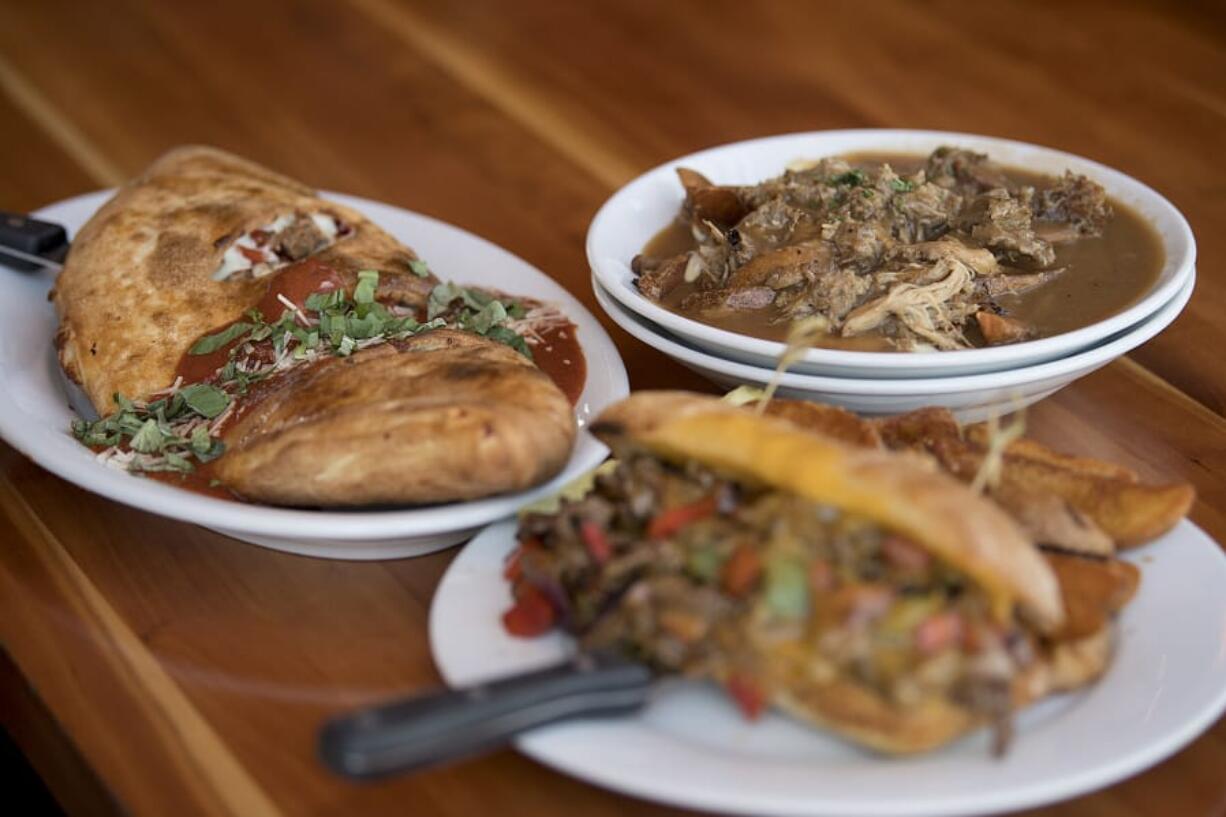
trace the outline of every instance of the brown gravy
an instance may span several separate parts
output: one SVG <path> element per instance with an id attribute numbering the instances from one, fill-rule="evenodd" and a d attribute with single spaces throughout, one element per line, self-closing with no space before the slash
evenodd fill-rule
<path id="1" fill-rule="evenodd" d="M 995 299 L 1008 314 L 1029 324 L 1039 338 L 1070 332 L 1117 314 L 1135 303 L 1155 283 L 1165 260 L 1160 236 L 1144 218 L 1119 200 L 1110 199 L 1114 214 L 1100 236 L 1079 238 L 1075 241 L 1055 244 L 1056 258 L 1053 268 L 1066 267 L 1065 272 L 1046 284 L 1020 294 L 999 296 Z M 770 340 L 785 341 L 790 326 L 774 317 L 770 309 L 696 318 L 723 329 Z M 687 224 L 679 217 L 653 237 L 643 248 L 643 255 L 662 258 L 674 256 L 698 247 Z M 887 163 L 901 174 L 912 174 L 923 166 L 926 157 L 919 155 L 863 152 L 842 156 L 856 166 L 874 167 Z M 870 335 L 845 338 L 829 334 L 812 345 L 820 347 L 864 351 L 887 351 L 893 348 L 887 339 Z M 1012 184 L 1041 186 L 1049 178 L 1042 174 L 1006 166 L 999 166 Z M 668 293 L 661 303 L 671 310 L 694 318 L 679 308 L 683 299 L 697 290 L 692 284 L 683 283 Z M 983 341 L 972 332 L 967 337 L 978 346 Z"/>

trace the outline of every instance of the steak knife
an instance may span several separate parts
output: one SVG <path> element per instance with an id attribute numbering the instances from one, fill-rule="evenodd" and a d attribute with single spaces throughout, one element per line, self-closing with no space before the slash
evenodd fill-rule
<path id="1" fill-rule="evenodd" d="M 373 779 L 469 757 L 500 747 L 524 731 L 578 717 L 605 717 L 631 714 L 644 707 L 656 676 L 648 667 L 610 654 L 580 655 L 567 663 L 462 689 L 437 691 L 361 710 L 328 721 L 319 732 L 319 757 L 333 772 L 354 779 Z"/>
<path id="2" fill-rule="evenodd" d="M 57 271 L 62 269 L 63 261 L 69 249 L 69 241 L 65 230 L 61 225 L 32 218 L 25 215 L 0 211 L 0 263 L 20 271 L 29 272 L 47 268 Z"/>

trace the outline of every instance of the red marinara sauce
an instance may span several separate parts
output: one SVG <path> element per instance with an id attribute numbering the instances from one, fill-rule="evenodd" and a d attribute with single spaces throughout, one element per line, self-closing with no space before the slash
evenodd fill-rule
<path id="1" fill-rule="evenodd" d="M 313 257 L 286 267 L 271 279 L 264 295 L 254 306 L 268 322 L 275 321 L 288 307 L 282 298 L 301 309 L 308 296 L 316 292 L 327 292 L 344 287 L 343 279 L 334 268 Z M 230 350 L 236 345 L 236 340 L 208 354 L 196 355 L 185 352 L 179 362 L 176 373 L 187 384 L 205 381 L 212 377 L 216 371 L 227 363 Z M 245 316 L 232 323 L 208 332 L 205 336 L 218 333 L 236 323 L 246 320 Z"/>
<path id="2" fill-rule="evenodd" d="M 572 405 L 576 405 L 583 390 L 586 379 L 586 360 L 577 338 L 575 324 L 568 323 L 564 327 L 548 329 L 540 333 L 541 342 L 531 347 L 533 359 L 537 366 L 551 378 L 567 397 Z"/>
<path id="3" fill-rule="evenodd" d="M 311 258 L 286 267 L 271 279 L 264 295 L 254 306 L 266 320 L 273 321 L 289 307 L 286 301 L 301 309 L 310 294 L 344 288 L 344 281 L 336 269 L 317 259 Z M 577 404 L 586 380 L 586 360 L 576 335 L 576 326 L 568 322 L 565 326 L 546 329 L 539 333 L 539 342 L 530 346 L 535 364 L 550 377 L 573 405 Z M 214 482 L 212 463 L 197 463 L 194 471 L 187 474 L 175 472 L 150 472 L 147 476 L 185 489 L 215 497 L 242 501 L 238 496 Z M 236 340 L 208 354 L 193 355 L 185 351 L 175 373 L 185 384 L 212 381 L 218 370 L 228 362 L 230 352 L 240 341 Z M 235 397 L 235 407 L 226 425 L 232 424 L 276 387 L 279 375 L 253 384 L 247 394 Z M 235 323 L 246 320 L 245 316 L 234 322 L 207 332 L 202 337 L 219 333 Z"/>

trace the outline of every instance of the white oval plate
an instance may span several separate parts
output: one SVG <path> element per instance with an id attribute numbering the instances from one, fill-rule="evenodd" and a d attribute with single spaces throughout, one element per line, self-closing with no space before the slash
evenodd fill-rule
<path id="1" fill-rule="evenodd" d="M 1085 348 L 1146 318 L 1174 296 L 1192 272 L 1197 247 L 1187 221 L 1170 202 L 1142 182 L 1098 163 L 1065 152 L 1011 140 L 949 132 L 891 129 L 821 131 L 760 138 L 708 149 L 666 163 L 643 174 L 616 192 L 600 209 L 588 230 L 586 255 L 598 280 L 622 305 L 714 355 L 758 366 L 772 366 L 783 350 L 783 344 L 720 329 L 670 311 L 644 297 L 635 286 L 630 261 L 655 234 L 673 220 L 684 197 L 674 169 L 681 165 L 700 171 L 717 183 L 752 184 L 782 173 L 790 162 L 861 151 L 926 153 L 946 143 L 985 152 L 1003 164 L 1058 175 L 1069 169 L 1086 175 L 1103 185 L 1112 197 L 1132 207 L 1156 228 L 1164 245 L 1165 263 L 1156 283 L 1143 297 L 1120 313 L 1085 328 L 1039 340 L 992 348 L 922 353 L 875 352 L 811 349 L 795 366 L 797 372 L 842 377 L 912 378 L 959 375 L 1007 369 L 1064 356 Z"/>
<path id="2" fill-rule="evenodd" d="M 1226 562 L 1218 545 L 1187 520 L 1162 539 L 1126 556 L 1142 570 L 1140 590 L 1121 618 L 1119 650 L 1106 676 L 1091 689 L 1047 700 L 1021 713 L 1011 750 L 1003 759 L 991 758 L 986 734 L 973 734 L 937 752 L 909 759 L 887 759 L 868 754 L 825 734 L 773 713 L 751 724 L 712 686 L 668 681 L 645 711 L 630 718 L 576 721 L 532 731 L 517 740 L 520 751 L 564 773 L 624 793 L 680 806 L 737 814 L 887 817 L 980 814 L 1037 806 L 1101 788 L 1161 761 L 1209 727 L 1226 707 Z M 569 640 L 558 634 L 531 640 L 513 638 L 503 631 L 499 617 L 512 600 L 500 570 L 513 545 L 515 522 L 507 521 L 484 530 L 454 560 L 435 594 L 429 619 L 434 660 L 448 685 L 463 686 L 560 662 L 572 652 Z"/>
<path id="3" fill-rule="evenodd" d="M 937 378 L 895 378 L 875 379 L 839 378 L 788 371 L 780 379 L 779 396 L 827 402 L 867 415 L 896 414 L 931 405 L 946 406 L 963 422 L 977 422 L 1028 406 L 1151 339 L 1177 317 L 1191 297 L 1195 284 L 1195 272 L 1173 298 L 1148 319 L 1091 348 L 1060 359 L 1004 371 Z M 741 385 L 764 386 L 773 378 L 774 370 L 723 359 L 691 346 L 621 305 L 593 278 L 593 290 L 599 304 L 609 317 L 629 334 L 720 385 L 732 387 Z"/>
<path id="4" fill-rule="evenodd" d="M 0 402 L 0 436 L 47 470 L 94 493 L 147 511 L 212 528 L 244 541 L 303 555 L 345 559 L 379 559 L 421 555 L 462 541 L 486 524 L 513 514 L 520 506 L 546 495 L 603 460 L 607 450 L 589 435 L 581 433 L 566 469 L 550 482 L 529 491 L 474 501 L 410 509 L 338 511 L 295 510 L 228 501 L 196 494 L 101 465 L 67 431 L 75 414 L 68 406 L 65 384 L 51 343 L 58 322 L 46 295 L 54 278 L 51 273 L 23 274 L 0 267 L 0 386 L 7 398 Z M 477 236 L 437 220 L 388 205 L 332 193 L 328 197 L 359 210 L 425 258 L 441 279 L 484 285 L 557 303 L 576 325 L 587 363 L 587 379 L 575 412 L 581 428 L 605 406 L 629 394 L 627 376 L 618 351 L 597 320 L 559 284 L 518 257 Z M 111 194 L 104 190 L 50 205 L 33 215 L 65 226 L 71 237 Z"/>

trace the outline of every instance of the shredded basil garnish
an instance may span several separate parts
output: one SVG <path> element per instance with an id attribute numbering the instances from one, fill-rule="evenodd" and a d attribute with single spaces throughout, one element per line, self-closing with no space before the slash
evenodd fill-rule
<path id="1" fill-rule="evenodd" d="M 184 387 L 178 393 L 183 399 L 189 408 L 205 418 L 212 419 L 221 414 L 229 404 L 230 399 L 222 390 L 207 384 L 199 383 Z"/>
<path id="2" fill-rule="evenodd" d="M 156 401 L 140 403 L 117 394 L 113 397 L 119 410 L 97 421 L 75 420 L 72 425 L 73 435 L 85 445 L 108 448 L 125 444 L 142 457 L 134 458 L 128 465 L 132 470 L 189 472 L 194 470 L 193 458 L 202 463 L 218 457 L 225 450 L 222 441 L 209 435 L 208 423 L 201 422 L 185 437 L 175 429 L 194 418 L 208 420 L 219 415 L 230 404 L 230 397 L 222 390 L 206 384 L 194 384 Z"/>
<path id="3" fill-rule="evenodd" d="M 208 422 L 224 414 L 235 394 L 247 394 L 251 384 L 263 379 L 284 366 L 284 355 L 299 361 L 320 353 L 346 357 L 370 343 L 403 338 L 449 326 L 470 331 L 506 345 L 531 359 L 532 353 L 526 339 L 506 324 L 526 317 L 527 311 L 521 302 L 451 283 L 440 283 L 429 293 L 426 323 L 410 315 L 397 315 L 376 300 L 379 274 L 376 270 L 361 270 L 351 297 L 341 289 L 310 294 L 302 306 L 312 325 L 303 326 L 296 311 L 286 310 L 272 323 L 255 308 L 244 319 L 195 343 L 189 350 L 190 355 L 206 355 L 232 345 L 228 359 L 211 382 L 189 384 L 163 398 L 145 404 L 114 394 L 117 411 L 97 421 L 76 420 L 72 425 L 73 435 L 88 446 L 106 448 L 125 446 L 138 455 L 126 461 L 131 470 L 191 472 L 195 462 L 205 463 L 223 454 L 224 443 L 210 434 Z M 276 358 L 252 364 L 252 343 L 268 342 Z M 423 261 L 410 262 L 415 274 L 428 277 L 430 271 Z"/>
<path id="4" fill-rule="evenodd" d="M 200 355 L 209 354 L 220 349 L 253 329 L 253 325 L 239 321 L 215 334 L 206 336 L 197 341 L 189 350 L 190 355 Z"/>

